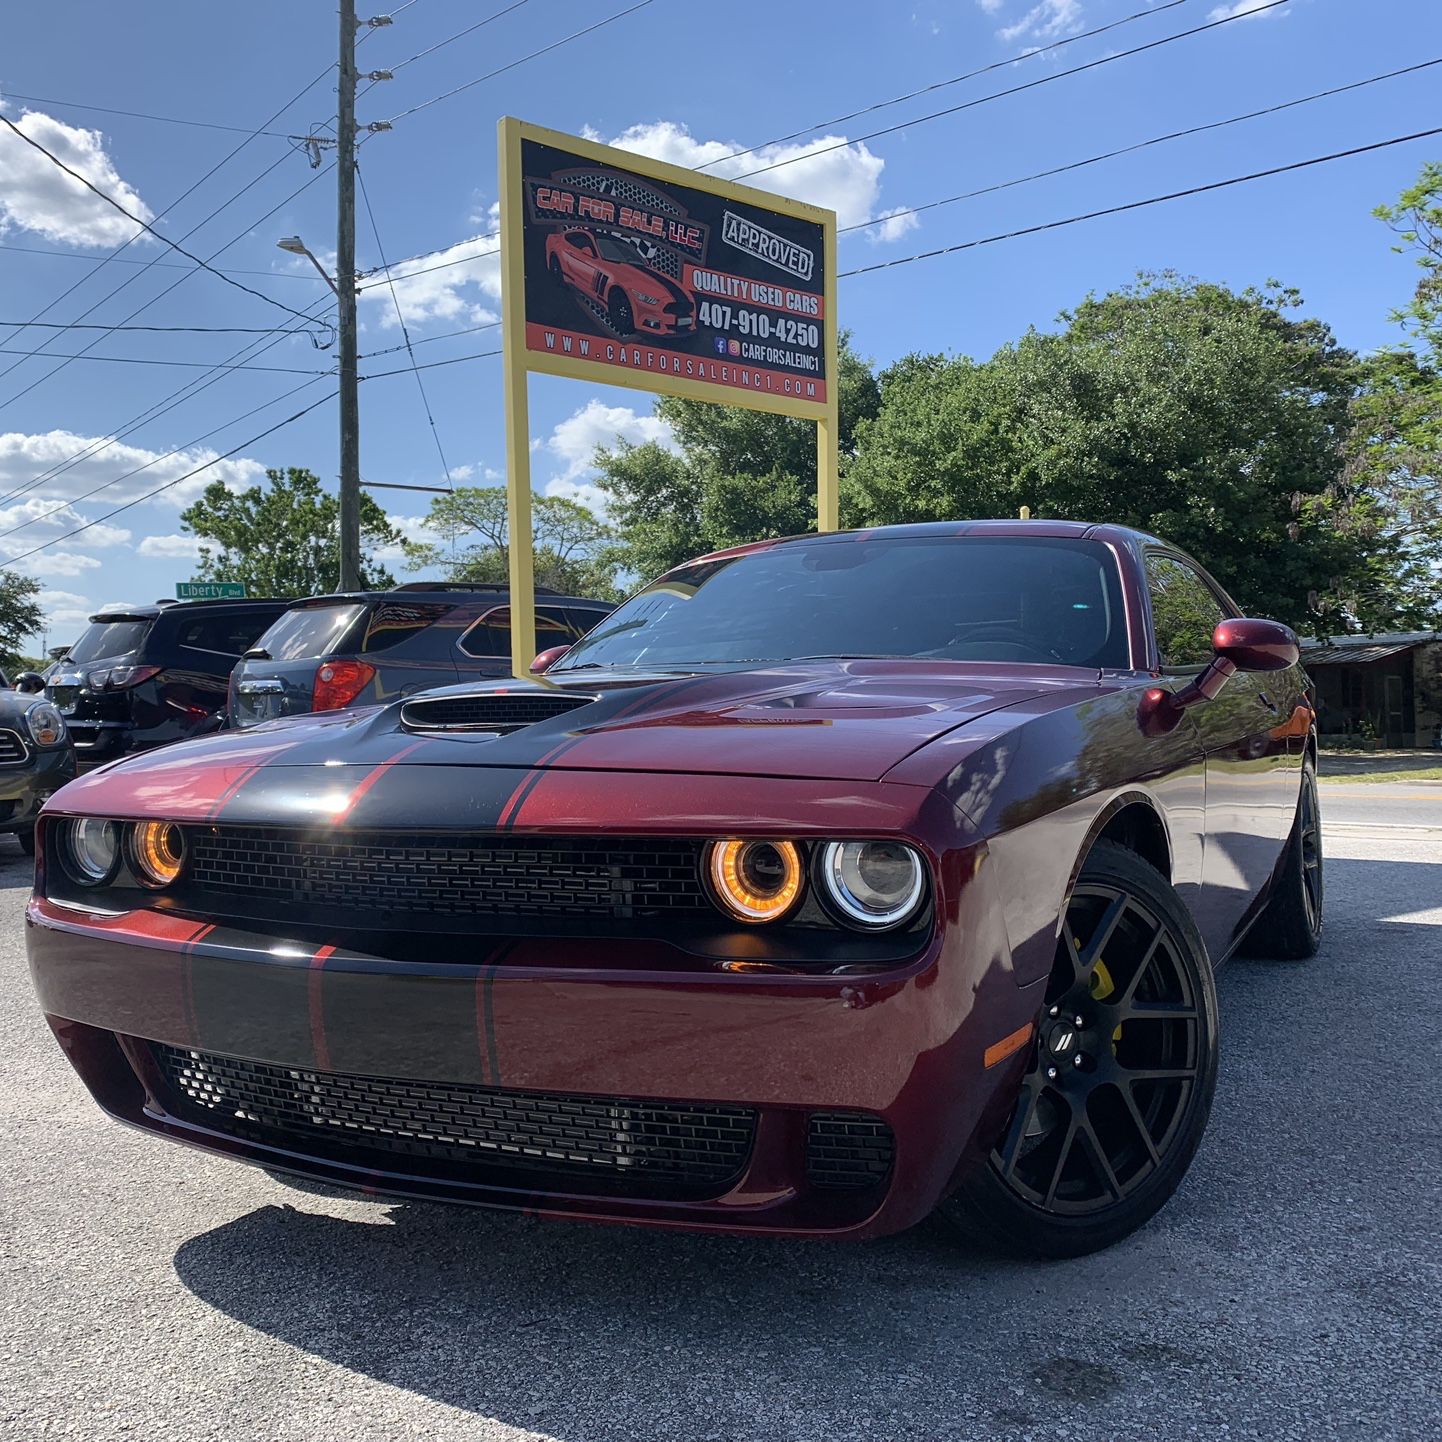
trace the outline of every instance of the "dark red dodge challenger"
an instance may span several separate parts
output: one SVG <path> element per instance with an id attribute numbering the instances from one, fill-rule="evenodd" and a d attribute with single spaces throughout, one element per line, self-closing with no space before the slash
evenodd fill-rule
<path id="1" fill-rule="evenodd" d="M 1294 959 L 1316 949 L 1322 898 L 1313 716 L 1291 631 L 1245 618 L 1198 564 L 1158 539 L 1110 526 L 1019 522 L 928 524 L 760 543 L 682 565 L 639 593 L 535 679 L 449 687 L 369 710 L 293 718 L 136 757 L 73 781 L 46 808 L 28 931 L 34 984 L 60 1044 L 103 1109 L 134 1126 L 277 1171 L 392 1194 L 667 1226 L 864 1237 L 907 1228 L 938 1206 L 999 1244 L 1038 1255 L 1072 1255 L 1112 1243 L 1145 1222 L 1179 1185 L 1206 1127 L 1218 1061 L 1214 968 L 1238 947 Z"/>

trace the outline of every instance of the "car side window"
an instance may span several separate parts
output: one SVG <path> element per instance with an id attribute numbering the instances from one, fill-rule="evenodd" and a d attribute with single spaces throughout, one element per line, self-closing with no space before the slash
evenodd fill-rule
<path id="1" fill-rule="evenodd" d="M 1212 658 L 1212 632 L 1226 614 L 1221 603 L 1213 591 L 1193 568 L 1176 557 L 1151 552 L 1145 560 L 1155 635 L 1162 669 L 1182 668 L 1206 665 Z"/>
<path id="2" fill-rule="evenodd" d="M 571 607 L 566 609 L 565 614 L 574 632 L 576 638 L 583 636 L 601 622 L 609 612 L 596 609 Z"/>
<path id="3" fill-rule="evenodd" d="M 234 616 L 210 615 L 183 621 L 176 640 L 181 647 L 238 657 L 251 647 L 273 617 L 245 615 Z"/>
<path id="4" fill-rule="evenodd" d="M 480 618 L 459 641 L 458 646 L 466 655 L 485 658 L 508 658 L 510 654 L 510 607 L 502 606 L 493 609 Z M 579 638 L 579 632 L 569 624 L 563 611 L 542 607 L 536 611 L 536 647 L 538 652 L 557 646 L 570 646 Z"/>
<path id="5" fill-rule="evenodd" d="M 392 648 L 416 636 L 451 611 L 453 607 L 441 604 L 427 604 L 404 602 L 384 602 L 373 607 L 361 649 L 365 654 Z"/>

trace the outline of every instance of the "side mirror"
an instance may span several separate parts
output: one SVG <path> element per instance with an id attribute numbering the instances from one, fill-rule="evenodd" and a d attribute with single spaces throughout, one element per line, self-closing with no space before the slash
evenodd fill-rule
<path id="1" fill-rule="evenodd" d="M 1298 662 L 1301 648 L 1293 630 L 1278 622 L 1255 618 L 1232 618 L 1219 623 L 1212 634 L 1213 659 L 1203 671 L 1185 686 L 1173 693 L 1163 687 L 1149 687 L 1144 694 L 1138 717 L 1139 728 L 1148 736 L 1164 735 L 1175 729 L 1185 709 L 1214 699 L 1234 672 L 1273 672 L 1287 669 Z"/>
<path id="2" fill-rule="evenodd" d="M 35 694 L 45 691 L 45 681 L 41 675 L 32 671 L 28 671 L 19 674 L 15 679 L 14 686 L 19 693 Z"/>
<path id="3" fill-rule="evenodd" d="M 1273 672 L 1287 669 L 1298 662 L 1300 654 L 1298 638 L 1290 628 L 1275 621 L 1251 618 L 1223 620 L 1214 630 L 1212 640 L 1215 659 L 1227 661 L 1233 669 L 1246 672 Z"/>
<path id="4" fill-rule="evenodd" d="M 568 645 L 559 645 L 542 650 L 530 664 L 529 671 L 535 675 L 540 675 L 546 672 L 572 648 Z"/>

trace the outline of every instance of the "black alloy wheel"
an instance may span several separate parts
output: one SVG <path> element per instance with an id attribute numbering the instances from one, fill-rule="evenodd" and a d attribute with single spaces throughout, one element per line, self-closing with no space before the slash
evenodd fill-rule
<path id="1" fill-rule="evenodd" d="M 612 328 L 621 336 L 628 336 L 634 332 L 634 314 L 628 297 L 620 287 L 614 287 L 610 294 L 608 304 L 608 321 Z"/>
<path id="2" fill-rule="evenodd" d="M 1055 961 L 1017 1103 L 986 1164 L 967 1179 L 950 1205 L 956 1218 L 1012 1252 L 1052 1257 L 1080 1255 L 1112 1244 L 1146 1222 L 1174 1192 L 1197 1149 L 1209 1115 L 1217 1064 L 1215 991 L 1209 964 L 1190 917 L 1162 875 L 1126 848 L 1103 841 L 1091 852 L 1068 902 Z"/>
<path id="3" fill-rule="evenodd" d="M 1304 961 L 1317 953 L 1322 930 L 1325 894 L 1323 848 L 1318 787 L 1311 758 L 1304 762 L 1294 825 L 1272 883 L 1272 897 L 1245 937 L 1244 949 L 1250 957 Z"/>

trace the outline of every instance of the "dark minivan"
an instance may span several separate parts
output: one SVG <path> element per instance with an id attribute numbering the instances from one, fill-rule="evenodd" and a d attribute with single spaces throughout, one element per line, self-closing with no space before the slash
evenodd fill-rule
<path id="1" fill-rule="evenodd" d="M 287 601 L 276 599 L 229 599 L 191 602 L 164 602 L 98 613 L 49 676 L 46 690 L 66 720 L 81 771 L 116 757 L 202 734 L 223 724 L 229 674 L 239 659 L 286 609 Z"/>
<path id="2" fill-rule="evenodd" d="M 493 679 L 510 673 L 509 593 L 505 585 L 414 581 L 386 591 L 330 594 L 295 602 L 247 652 L 231 679 L 228 713 L 231 726 L 242 728 L 287 715 L 384 703 L 424 690 L 477 678 Z M 571 645 L 613 609 L 610 603 L 560 595 L 537 587 L 536 649 Z"/>

